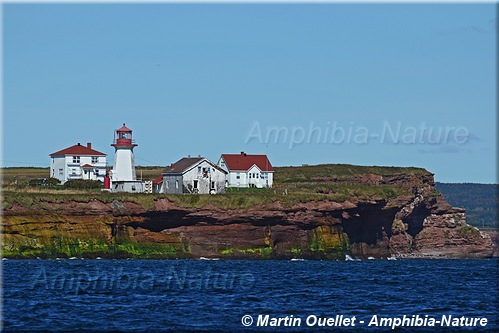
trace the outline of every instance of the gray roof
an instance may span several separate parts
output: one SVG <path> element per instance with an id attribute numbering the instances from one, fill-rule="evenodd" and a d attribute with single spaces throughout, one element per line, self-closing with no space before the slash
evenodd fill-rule
<path id="1" fill-rule="evenodd" d="M 206 159 L 212 166 L 225 173 L 227 173 L 226 171 L 220 168 L 209 160 L 203 157 L 185 157 L 187 158 L 183 158 L 169 166 L 166 167 L 162 172 L 162 174 L 171 173 L 177 174 L 182 173 L 201 161 Z"/>

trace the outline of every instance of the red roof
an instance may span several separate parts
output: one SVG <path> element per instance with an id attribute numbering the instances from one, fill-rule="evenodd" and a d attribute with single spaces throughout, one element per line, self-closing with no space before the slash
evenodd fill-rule
<path id="1" fill-rule="evenodd" d="M 126 127 L 124 122 L 123 125 L 123 126 L 116 131 L 119 132 L 132 132 L 132 130 Z"/>
<path id="2" fill-rule="evenodd" d="M 69 155 L 83 155 L 102 156 L 106 156 L 106 154 L 100 152 L 93 149 L 88 146 L 84 146 L 80 144 L 75 145 L 62 150 L 50 154 L 50 156 Z"/>
<path id="3" fill-rule="evenodd" d="M 272 172 L 274 171 L 272 166 L 266 155 L 251 155 L 242 153 L 240 154 L 222 154 L 222 157 L 224 160 L 228 169 L 231 171 L 237 170 L 240 171 L 246 171 L 250 169 L 254 164 L 262 171 L 267 171 Z"/>
<path id="4" fill-rule="evenodd" d="M 87 169 L 93 168 L 93 166 L 89 164 L 84 164 L 86 165 L 81 166 L 82 168 Z"/>
<path id="5" fill-rule="evenodd" d="M 162 183 L 163 181 L 163 176 L 161 173 L 157 178 L 153 180 L 153 185 L 157 185 Z"/>

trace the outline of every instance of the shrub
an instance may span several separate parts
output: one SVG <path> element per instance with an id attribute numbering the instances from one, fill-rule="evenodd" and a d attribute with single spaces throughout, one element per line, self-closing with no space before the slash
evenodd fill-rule
<path id="1" fill-rule="evenodd" d="M 471 238 L 480 237 L 480 233 L 478 229 L 477 228 L 470 225 L 464 225 L 457 230 L 457 234 L 461 237 L 466 238 Z"/>
<path id="2" fill-rule="evenodd" d="M 58 179 L 54 178 L 34 178 L 29 181 L 29 186 L 54 186 L 58 184 L 60 184 L 60 182 Z"/>
<path id="3" fill-rule="evenodd" d="M 65 183 L 64 186 L 65 188 L 80 189 L 92 189 L 101 188 L 102 186 L 102 182 L 98 180 L 91 180 L 77 179 L 73 179 L 75 180 L 70 180 Z"/>

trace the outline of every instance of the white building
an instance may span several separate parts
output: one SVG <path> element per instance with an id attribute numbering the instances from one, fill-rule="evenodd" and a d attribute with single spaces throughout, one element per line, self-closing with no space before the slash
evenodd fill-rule
<path id="1" fill-rule="evenodd" d="M 50 154 L 50 177 L 59 179 L 63 185 L 67 180 L 78 179 L 98 180 L 103 181 L 106 174 L 106 154 L 100 152 L 93 149 L 90 142 L 85 147 L 79 143 L 78 144 Z"/>
<path id="2" fill-rule="evenodd" d="M 162 182 L 158 184 L 159 192 L 171 194 L 193 193 L 206 194 L 217 194 L 225 192 L 225 186 L 226 172 L 220 168 L 215 164 L 206 158 L 202 157 L 190 158 L 192 157 L 183 158 L 169 166 L 162 172 Z"/>
<path id="3" fill-rule="evenodd" d="M 218 162 L 218 166 L 227 172 L 226 183 L 226 187 L 254 187 L 259 188 L 272 187 L 273 181 L 273 168 L 266 155 L 250 155 L 243 152 L 239 154 L 222 154 Z"/>

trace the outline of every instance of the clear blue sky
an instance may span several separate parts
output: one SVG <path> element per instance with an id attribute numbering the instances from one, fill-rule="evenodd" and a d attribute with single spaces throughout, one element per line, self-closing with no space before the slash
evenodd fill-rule
<path id="1" fill-rule="evenodd" d="M 437 181 L 496 183 L 496 5 L 420 4 L 373 5 L 317 4 L 313 5 L 231 4 L 190 5 L 168 4 L 40 4 L 8 4 L 3 6 L 3 81 L 4 93 L 2 166 L 49 166 L 49 154 L 77 143 L 93 142 L 93 148 L 108 154 L 108 163 L 112 166 L 114 150 L 111 146 L 114 130 L 124 122 L 133 130 L 138 146 L 135 150 L 138 165 L 167 165 L 186 155 L 202 155 L 216 161 L 221 153 L 267 153 L 275 166 L 328 163 L 410 166 L 424 167 L 434 173 Z"/>

